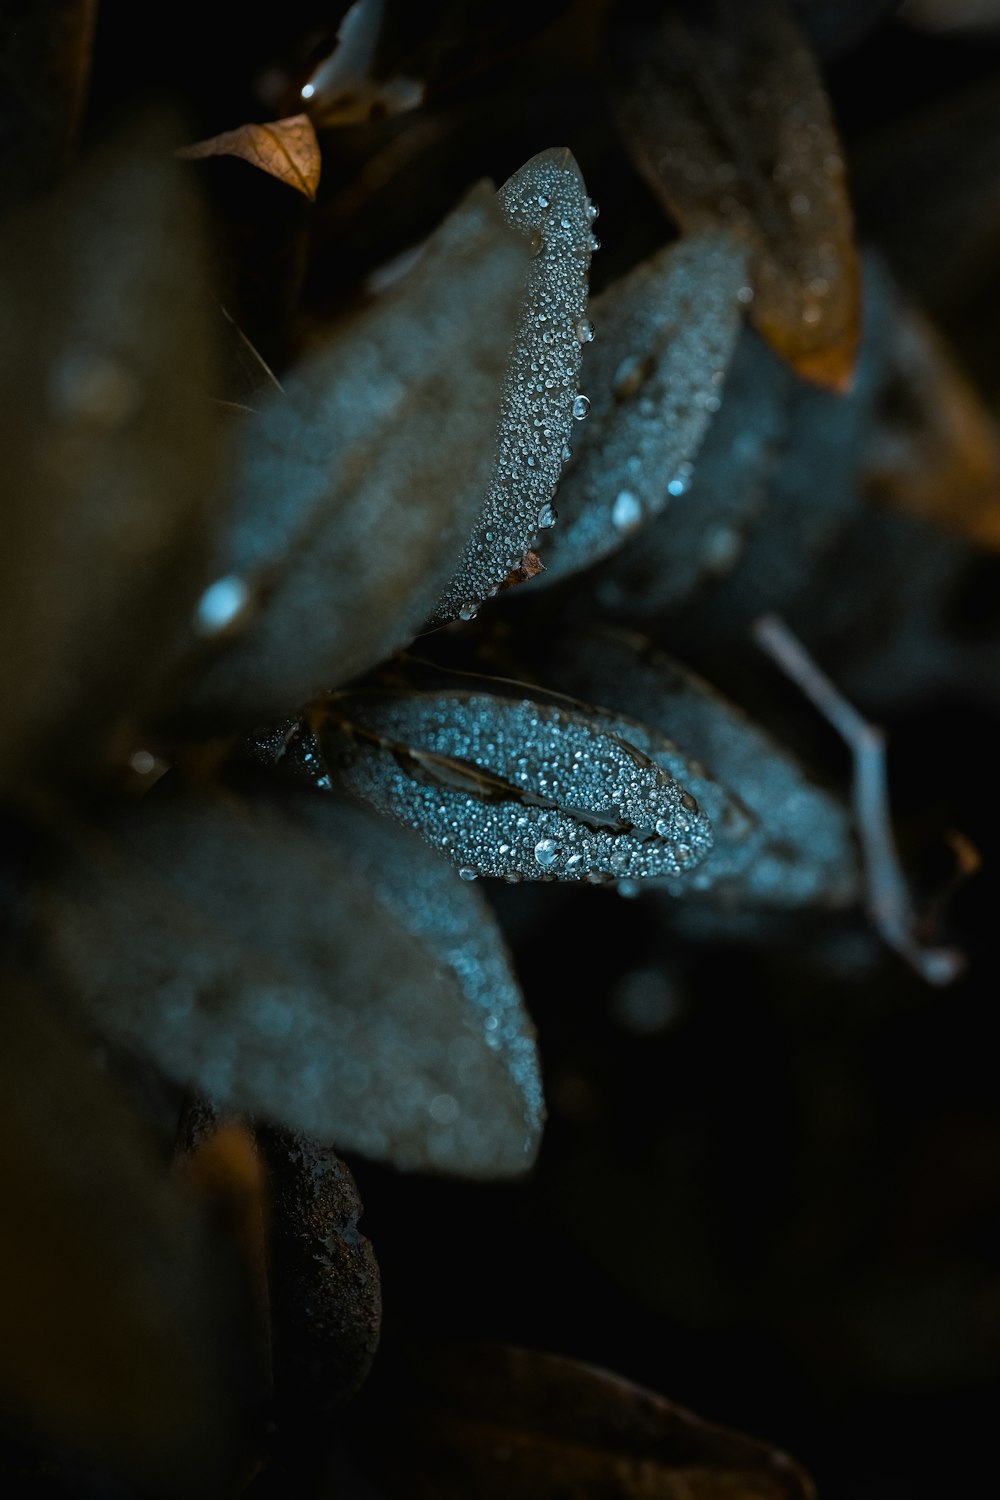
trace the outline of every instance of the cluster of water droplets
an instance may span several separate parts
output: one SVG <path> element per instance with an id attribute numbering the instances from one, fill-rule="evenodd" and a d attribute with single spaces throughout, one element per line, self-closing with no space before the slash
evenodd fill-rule
<path id="1" fill-rule="evenodd" d="M 586 379 L 592 398 L 589 422 L 558 491 L 565 521 L 544 552 L 548 579 L 560 578 L 603 557 L 690 487 L 695 455 L 710 420 L 721 404 L 721 390 L 740 326 L 741 308 L 739 293 L 746 280 L 745 250 L 726 233 L 712 231 L 692 236 L 662 251 L 610 287 L 593 305 L 603 334 L 586 361 Z"/>
<path id="2" fill-rule="evenodd" d="M 476 693 L 366 694 L 343 700 L 344 716 L 381 739 L 377 742 L 343 733 L 324 745 L 346 786 L 386 813 L 416 830 L 430 843 L 450 856 L 466 879 L 481 875 L 520 879 L 586 880 L 598 884 L 614 879 L 683 874 L 699 865 L 712 847 L 711 825 L 692 795 L 646 755 L 585 715 L 528 700 L 513 700 Z M 484 775 L 481 793 L 472 784 L 477 771 Z"/>
<path id="3" fill-rule="evenodd" d="M 497 200 L 509 223 L 531 237 L 533 256 L 526 275 L 524 302 L 504 380 L 496 437 L 495 467 L 483 509 L 455 575 L 440 600 L 430 623 L 474 618 L 481 601 L 495 594 L 538 536 L 553 526 L 557 517 L 552 502 L 562 467 L 571 454 L 569 439 L 573 425 L 586 417 L 590 401 L 578 392 L 582 347 L 593 335 L 586 317 L 588 273 L 591 255 L 597 243 L 591 227 L 597 208 L 590 203 L 576 162 L 566 149 L 550 149 L 533 158 L 501 187 Z"/>

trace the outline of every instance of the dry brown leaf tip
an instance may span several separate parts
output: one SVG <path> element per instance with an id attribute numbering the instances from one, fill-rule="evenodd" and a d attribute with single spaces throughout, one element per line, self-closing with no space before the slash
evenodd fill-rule
<path id="1" fill-rule="evenodd" d="M 188 159 L 199 159 L 217 156 L 236 156 L 266 172 L 302 194 L 311 202 L 315 201 L 321 173 L 321 154 L 314 127 L 308 115 L 303 113 L 265 124 L 249 123 L 179 150 L 176 155 Z"/>

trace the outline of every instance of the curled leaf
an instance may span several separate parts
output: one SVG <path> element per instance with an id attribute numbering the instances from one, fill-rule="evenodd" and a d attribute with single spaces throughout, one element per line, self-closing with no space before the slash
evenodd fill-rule
<path id="1" fill-rule="evenodd" d="M 806 378 L 839 391 L 849 386 L 860 329 L 859 275 L 843 158 L 819 73 L 787 0 L 714 0 L 700 7 L 673 0 L 655 28 L 619 28 L 618 49 L 622 67 L 615 84 L 616 107 L 626 147 L 667 210 L 689 231 L 717 223 L 744 239 L 752 256 L 752 319 L 764 338 Z"/>
<path id="2" fill-rule="evenodd" d="M 33 900 L 33 923 L 44 939 L 48 962 L 93 1021 L 130 1048 L 149 1055 L 178 1082 L 192 1082 L 222 1107 L 259 1114 L 320 1139 L 403 1165 L 492 1177 L 526 1170 L 538 1143 L 543 1106 L 532 1036 L 499 934 L 475 893 L 456 881 L 449 867 L 372 815 L 325 798 L 293 798 L 280 806 L 166 795 L 86 838 Z"/>
<path id="3" fill-rule="evenodd" d="M 504 222 L 488 184 L 482 184 L 442 225 L 409 275 L 288 378 L 285 398 L 276 394 L 257 421 L 246 423 L 232 518 L 216 553 L 219 601 L 207 594 L 195 623 L 210 634 L 217 651 L 190 692 L 193 704 L 206 713 L 259 719 L 289 710 L 338 681 L 355 676 L 411 638 L 430 613 L 481 508 L 493 461 L 492 442 L 501 381 L 521 303 L 528 247 Z"/>
<path id="4" fill-rule="evenodd" d="M 572 1500 L 608 1495 L 627 1500 L 814 1500 L 811 1480 L 785 1453 L 704 1420 L 660 1397 L 604 1370 L 559 1357 L 505 1346 L 449 1344 L 407 1348 L 387 1411 L 397 1441 L 382 1445 L 378 1458 L 383 1469 L 400 1478 L 405 1461 L 406 1494 L 440 1500 L 504 1500 L 515 1493 L 527 1500 L 547 1500 L 556 1495 Z"/>
<path id="5" fill-rule="evenodd" d="M 375 64 L 385 7 L 384 0 L 356 0 L 348 8 L 338 29 L 336 47 L 315 71 L 302 89 L 302 97 L 310 101 L 310 107 L 325 127 L 366 122 L 376 116 L 380 118 L 415 108 L 423 101 L 423 86 L 417 79 L 399 76 L 384 78 L 378 76 Z"/>
<path id="6" fill-rule="evenodd" d="M 412 693 L 368 691 L 339 696 L 311 714 L 330 765 L 347 787 L 448 854 L 466 878 L 553 879 L 600 883 L 617 878 L 687 873 L 703 861 L 712 843 L 711 828 L 692 795 L 640 750 L 580 713 L 529 699 L 510 699 L 477 692 Z"/>
<path id="7" fill-rule="evenodd" d="M 544 550 L 548 579 L 558 579 L 607 555 L 688 489 L 692 461 L 721 398 L 721 389 L 740 327 L 741 295 L 746 283 L 746 252 L 740 243 L 724 233 L 708 230 L 668 247 L 611 286 L 592 305 L 598 339 L 585 357 L 585 376 L 592 408 L 557 495 L 563 519 Z"/>
<path id="8" fill-rule="evenodd" d="M 199 159 L 217 156 L 236 156 L 283 182 L 311 201 L 315 201 L 322 165 L 319 145 L 313 125 L 308 115 L 300 114 L 265 124 L 251 123 L 179 150 L 176 155 L 188 159 Z"/>
<path id="9" fill-rule="evenodd" d="M 535 541 L 555 520 L 552 503 L 574 421 L 584 419 L 591 402 L 579 394 L 581 339 L 587 304 L 587 277 L 593 245 L 592 222 L 595 211 L 587 197 L 579 168 L 568 149 L 550 149 L 529 160 L 499 191 L 499 203 L 508 222 L 533 239 L 533 257 L 529 264 L 521 309 L 506 368 L 496 433 L 494 466 L 482 510 L 460 562 L 431 616 L 431 624 L 458 617 L 471 618 L 485 598 L 495 594 Z"/>

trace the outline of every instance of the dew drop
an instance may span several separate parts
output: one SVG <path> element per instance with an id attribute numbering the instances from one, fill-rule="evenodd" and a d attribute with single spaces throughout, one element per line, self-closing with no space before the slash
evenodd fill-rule
<path id="1" fill-rule="evenodd" d="M 552 504 L 547 502 L 540 508 L 537 518 L 537 523 L 538 529 L 543 530 L 551 529 L 556 523 L 557 517 L 557 513 Z"/>
<path id="2" fill-rule="evenodd" d="M 579 321 L 576 327 L 576 336 L 581 344 L 586 344 L 593 341 L 595 336 L 595 329 L 593 323 L 589 318 Z"/>
<path id="3" fill-rule="evenodd" d="M 558 861 L 560 851 L 556 841 L 550 838 L 544 838 L 535 845 L 534 855 L 537 862 L 542 868 L 549 869 Z"/>
<path id="4" fill-rule="evenodd" d="M 550 205 L 550 200 L 544 195 L 539 194 L 536 201 L 539 207 L 546 210 Z"/>
<path id="5" fill-rule="evenodd" d="M 470 867 L 461 867 L 458 872 L 461 879 L 465 881 L 473 881 L 477 879 L 478 875 L 476 871 Z"/>
<path id="6" fill-rule="evenodd" d="M 572 410 L 572 415 L 575 420 L 580 421 L 585 419 L 589 411 L 591 403 L 588 397 L 581 394 L 576 397 L 573 403 Z"/>
<path id="7" fill-rule="evenodd" d="M 473 601 L 468 601 L 458 610 L 458 617 L 462 620 L 467 622 L 475 619 L 478 613 L 479 605 Z"/>
<path id="8" fill-rule="evenodd" d="M 669 821 L 661 818 L 656 821 L 655 826 L 655 831 L 658 836 L 665 839 L 671 832 L 671 826 Z"/>
<path id="9" fill-rule="evenodd" d="M 250 590 L 245 580 L 235 575 L 226 575 L 213 583 L 204 591 L 195 609 L 193 628 L 199 636 L 208 637 L 218 634 L 232 625 L 247 608 L 250 601 Z"/>
<path id="10" fill-rule="evenodd" d="M 642 521 L 643 509 L 640 499 L 632 490 L 624 489 L 618 493 L 612 507 L 612 522 L 617 529 L 624 531 L 632 529 Z"/>

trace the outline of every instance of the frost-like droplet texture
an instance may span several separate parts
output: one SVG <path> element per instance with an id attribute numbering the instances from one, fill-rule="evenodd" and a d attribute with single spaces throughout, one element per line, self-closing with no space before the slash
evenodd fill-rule
<path id="1" fill-rule="evenodd" d="M 686 486 L 683 468 L 694 457 L 715 409 L 740 328 L 739 291 L 746 278 L 746 252 L 730 235 L 712 231 L 692 236 L 664 250 L 612 285 L 593 304 L 599 337 L 584 356 L 584 378 L 591 400 L 587 422 L 576 430 L 576 453 L 559 486 L 562 526 L 544 547 L 545 581 L 560 579 L 614 551 L 630 531 L 658 515 Z"/>
<path id="2" fill-rule="evenodd" d="M 563 452 L 578 409 L 581 338 L 587 307 L 587 278 L 592 250 L 589 203 L 577 164 L 568 149 L 550 149 L 532 159 L 501 187 L 497 200 L 509 223 L 530 236 L 538 248 L 527 270 L 523 306 L 505 374 L 496 437 L 495 466 L 483 509 L 455 575 L 441 597 L 429 624 L 437 624 L 455 618 L 469 601 L 489 598 L 529 550 L 551 504 L 563 462 Z"/>
<path id="3" fill-rule="evenodd" d="M 713 844 L 710 824 L 688 792 L 644 753 L 584 714 L 528 699 L 516 700 L 475 692 L 372 692 L 340 695 L 331 701 L 320 734 L 331 767 L 350 790 L 419 833 L 463 868 L 510 879 L 603 880 L 687 873 L 702 862 Z"/>

